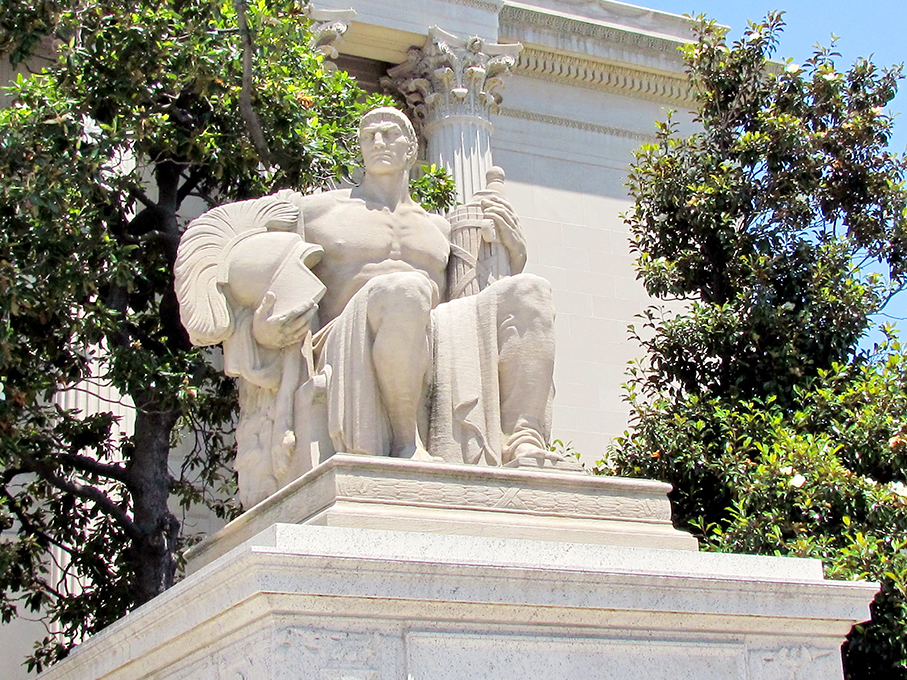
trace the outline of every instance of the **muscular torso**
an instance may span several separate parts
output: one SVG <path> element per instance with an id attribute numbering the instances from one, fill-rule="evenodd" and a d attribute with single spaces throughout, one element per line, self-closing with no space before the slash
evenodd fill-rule
<path id="1" fill-rule="evenodd" d="M 319 314 L 322 326 L 338 315 L 353 295 L 371 278 L 385 273 L 420 271 L 437 285 L 440 299 L 445 294 L 446 269 L 450 248 L 448 237 L 449 227 L 443 218 L 428 213 L 414 203 L 401 204 L 393 211 L 352 196 L 350 190 L 338 190 L 303 198 L 300 203 L 303 212 L 305 240 L 324 247 L 324 256 L 314 271 L 328 289 L 321 302 Z"/>

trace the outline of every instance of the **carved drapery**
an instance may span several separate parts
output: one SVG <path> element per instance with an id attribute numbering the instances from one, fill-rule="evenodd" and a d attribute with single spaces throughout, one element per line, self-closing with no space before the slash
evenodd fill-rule
<path id="1" fill-rule="evenodd" d="M 523 47 L 519 44 L 500 44 L 489 42 L 477 37 L 462 38 L 432 26 L 424 47 L 409 50 L 407 61 L 389 70 L 388 77 L 383 82 L 385 87 L 398 91 L 405 97 L 411 117 L 425 140 L 428 161 L 447 168 L 456 182 L 458 202 L 465 203 L 484 186 L 486 172 L 492 167 L 490 136 L 492 131 L 491 114 L 496 112 L 501 100 L 499 92 L 505 76 L 516 63 L 516 56 Z"/>

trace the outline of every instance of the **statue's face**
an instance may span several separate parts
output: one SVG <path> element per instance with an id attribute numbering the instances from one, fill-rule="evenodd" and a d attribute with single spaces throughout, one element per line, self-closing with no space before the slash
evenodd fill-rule
<path id="1" fill-rule="evenodd" d="M 415 153 L 414 143 L 405 133 L 398 124 L 392 121 L 383 121 L 379 120 L 368 124 L 360 130 L 360 141 L 363 159 L 367 171 L 376 174 L 384 174 L 397 173 L 407 170 Z"/>

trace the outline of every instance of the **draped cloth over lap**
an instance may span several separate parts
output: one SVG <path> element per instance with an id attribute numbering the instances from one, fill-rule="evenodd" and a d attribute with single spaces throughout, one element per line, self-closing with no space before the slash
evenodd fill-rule
<path id="1" fill-rule="evenodd" d="M 502 440 L 498 367 L 498 343 L 497 298 L 493 286 L 476 295 L 457 299 L 441 305 L 433 310 L 434 350 L 434 364 L 428 449 L 433 455 L 442 457 L 445 461 L 472 464 L 501 465 Z"/>
<path id="2" fill-rule="evenodd" d="M 431 338 L 433 371 L 426 392 L 430 414 L 426 445 L 429 452 L 447 462 L 497 466 L 502 464 L 502 449 L 506 443 L 501 428 L 498 357 L 497 287 L 493 284 L 479 294 L 443 303 L 431 311 Z M 390 450 L 391 429 L 382 404 L 372 357 L 372 337 L 367 316 L 370 284 L 366 284 L 349 302 L 340 315 L 316 334 L 313 342 L 318 369 L 331 365 L 331 378 L 327 387 L 328 430 L 336 451 L 373 454 Z"/>
<path id="3" fill-rule="evenodd" d="M 312 340 L 317 369 L 322 372 L 326 364 L 331 367 L 327 390 L 328 429 L 335 451 L 371 454 L 391 450 L 391 427 L 382 405 L 372 355 L 373 338 L 368 322 L 368 304 L 371 285 L 371 280 L 352 297 L 340 315 L 319 331 Z"/>

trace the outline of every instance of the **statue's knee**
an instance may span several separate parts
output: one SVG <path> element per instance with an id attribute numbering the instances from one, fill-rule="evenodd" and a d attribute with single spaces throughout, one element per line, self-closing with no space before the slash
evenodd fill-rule
<path id="1" fill-rule="evenodd" d="M 380 321 L 390 318 L 408 320 L 418 323 L 427 323 L 434 295 L 432 282 L 422 274 L 415 272 L 402 272 L 383 275 L 375 278 L 370 282 L 369 299 L 369 316 Z"/>
<path id="2" fill-rule="evenodd" d="M 554 316 L 554 308 L 550 283 L 546 279 L 532 274 L 524 273 L 509 277 L 501 281 L 504 286 L 499 304 L 508 314 L 518 312 L 531 314 L 553 322 Z"/>

